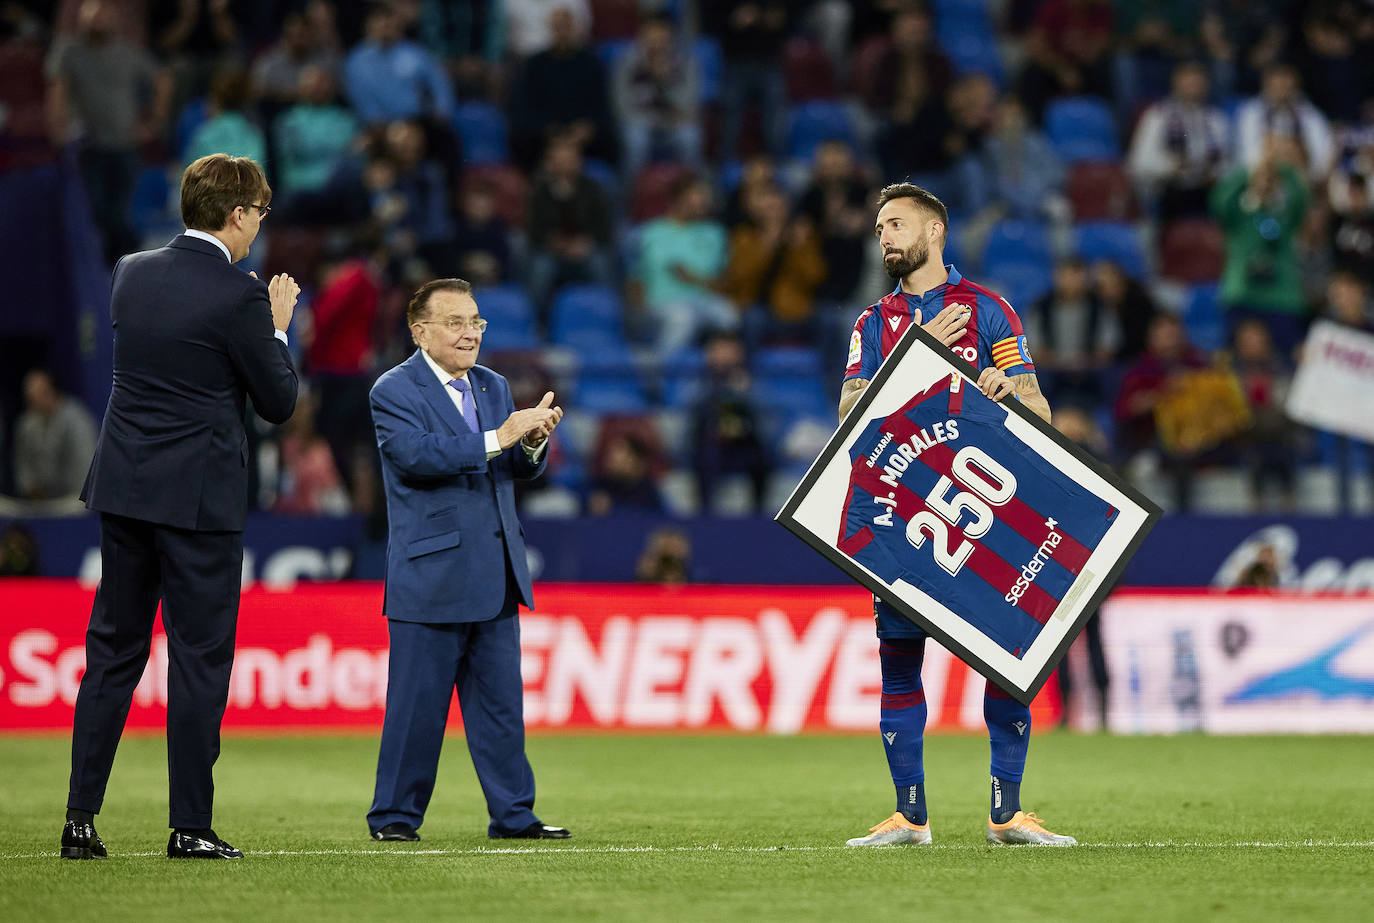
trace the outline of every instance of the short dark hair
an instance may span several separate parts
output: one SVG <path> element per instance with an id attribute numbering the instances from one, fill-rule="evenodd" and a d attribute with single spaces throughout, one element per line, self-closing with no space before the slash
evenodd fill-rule
<path id="1" fill-rule="evenodd" d="M 406 315 L 408 325 L 413 324 L 427 316 L 429 302 L 433 294 L 440 291 L 449 291 L 461 294 L 472 294 L 472 286 L 468 281 L 457 278 L 445 278 L 431 280 L 420 287 L 408 303 Z"/>
<path id="2" fill-rule="evenodd" d="M 187 228 L 210 232 L 222 230 L 236 206 L 254 204 L 266 205 L 271 201 L 272 192 L 261 167 L 249 157 L 232 157 L 220 152 L 202 157 L 192 162 L 184 171 L 181 184 L 181 216 Z"/>
<path id="3" fill-rule="evenodd" d="M 909 182 L 901 182 L 887 185 L 880 191 L 876 206 L 879 210 L 889 202 L 897 199 L 908 198 L 913 200 L 917 206 L 931 213 L 941 222 L 945 229 L 942 235 L 942 243 L 947 237 L 949 226 L 948 210 L 941 200 L 928 190 Z"/>

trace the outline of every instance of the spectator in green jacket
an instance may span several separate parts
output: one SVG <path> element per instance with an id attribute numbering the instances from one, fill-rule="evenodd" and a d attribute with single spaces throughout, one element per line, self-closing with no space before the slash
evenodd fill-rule
<path id="1" fill-rule="evenodd" d="M 210 118 L 196 129 L 188 141 L 182 156 L 186 165 L 208 154 L 219 153 L 252 158 L 257 163 L 267 163 L 266 143 L 263 131 L 244 114 L 249 100 L 249 83 L 247 75 L 241 68 L 234 67 L 220 70 L 213 79 L 209 92 Z"/>
<path id="2" fill-rule="evenodd" d="M 1247 318 L 1263 320 L 1281 354 L 1287 357 L 1302 338 L 1306 324 L 1305 307 L 1299 263 L 1294 243 L 1308 206 L 1309 194 L 1300 171 L 1301 155 L 1291 138 L 1270 136 L 1260 163 L 1253 169 L 1239 168 L 1223 179 L 1212 191 L 1209 205 L 1225 231 L 1227 257 L 1221 283 L 1221 296 L 1232 332 Z"/>

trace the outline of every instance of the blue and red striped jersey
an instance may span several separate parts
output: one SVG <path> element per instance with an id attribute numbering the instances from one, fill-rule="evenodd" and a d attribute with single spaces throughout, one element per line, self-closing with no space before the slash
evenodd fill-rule
<path id="1" fill-rule="evenodd" d="M 837 546 L 891 586 L 899 578 L 925 592 L 979 628 L 1013 656 L 1022 657 L 1056 609 L 1119 512 L 1113 505 L 1076 485 L 1068 476 L 1033 452 L 1005 426 L 1010 413 L 973 388 L 951 391 L 940 381 L 890 415 L 869 420 L 852 446 L 850 484 Z"/>
<path id="2" fill-rule="evenodd" d="M 845 379 L 872 380 L 880 366 L 913 321 L 916 310 L 920 310 L 924 323 L 949 305 L 964 304 L 972 310 L 963 338 L 951 346 L 952 351 L 979 369 L 994 365 L 1008 375 L 1035 371 L 1018 314 L 1003 297 L 966 279 L 950 264 L 948 281 L 921 296 L 903 292 L 900 283 L 894 291 L 866 309 L 856 321 L 851 338 Z"/>

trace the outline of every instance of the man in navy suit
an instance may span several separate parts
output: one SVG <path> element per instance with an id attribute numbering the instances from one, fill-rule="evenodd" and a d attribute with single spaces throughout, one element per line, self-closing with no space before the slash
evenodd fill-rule
<path id="1" fill-rule="evenodd" d="M 94 827 L 131 700 L 148 660 L 154 618 L 160 600 L 169 649 L 167 729 L 171 835 L 167 855 L 174 858 L 238 858 L 242 855 L 211 829 L 214 766 L 233 662 L 248 484 L 245 395 L 264 419 L 281 424 L 294 412 L 298 383 L 285 342 L 299 287 L 285 274 L 265 284 L 232 264 L 246 256 L 268 210 L 271 191 L 257 163 L 216 153 L 193 162 L 182 175 L 181 212 L 188 231 L 160 249 L 124 256 L 114 268 L 111 296 L 114 342 L 113 388 L 82 497 L 100 515 L 102 570 L 86 637 L 87 664 L 75 706 L 68 810 L 60 854 L 66 858 L 103 858 L 107 852 Z"/>
<path id="2" fill-rule="evenodd" d="M 543 824 L 534 813 L 535 781 L 525 753 L 517 605 L 533 606 L 522 528 L 516 516 L 513 480 L 539 477 L 546 464 L 547 438 L 563 416 L 550 391 L 536 407 L 516 411 L 506 378 L 476 363 L 485 327 L 467 281 L 441 278 L 421 287 L 408 305 L 407 318 L 417 349 L 410 358 L 381 376 L 370 393 L 387 501 L 389 532 L 384 608 L 390 636 L 389 681 L 374 800 L 367 819 L 374 840 L 415 841 L 432 793 L 450 702 L 456 688 L 469 749 L 489 811 L 488 837 L 569 838 L 568 830 Z"/>

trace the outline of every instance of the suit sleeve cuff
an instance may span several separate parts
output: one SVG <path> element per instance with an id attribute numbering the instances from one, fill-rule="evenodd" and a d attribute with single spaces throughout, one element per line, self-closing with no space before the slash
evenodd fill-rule
<path id="1" fill-rule="evenodd" d="M 522 449 L 531 462 L 538 462 L 548 446 L 548 439 L 546 439 L 537 446 L 531 448 L 522 441 L 520 445 Z"/>
<path id="2" fill-rule="evenodd" d="M 486 456 L 488 460 L 492 459 L 501 453 L 501 449 L 498 440 L 496 430 L 489 430 L 484 433 Z"/>
<path id="3" fill-rule="evenodd" d="M 281 330 L 275 330 L 273 335 L 285 345 L 289 346 L 289 344 L 286 332 Z"/>

